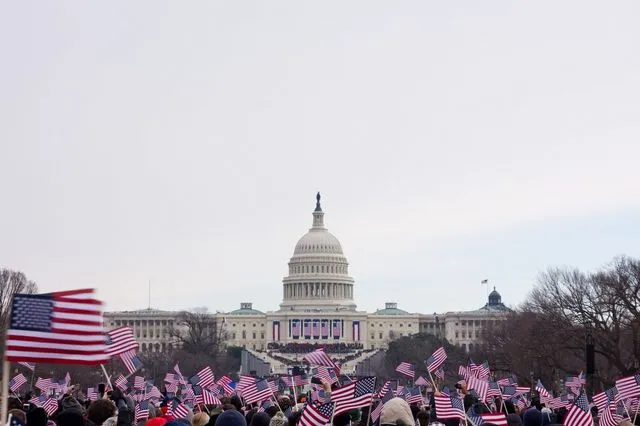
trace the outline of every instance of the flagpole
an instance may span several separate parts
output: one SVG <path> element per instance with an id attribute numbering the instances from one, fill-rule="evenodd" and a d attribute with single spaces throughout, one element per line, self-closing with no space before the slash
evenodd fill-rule
<path id="1" fill-rule="evenodd" d="M 373 405 L 373 394 L 369 405 L 369 409 L 367 415 L 367 421 L 366 426 L 369 426 L 370 422 L 372 405 Z M 377 377 L 374 377 L 374 382 L 373 389 L 375 392 L 376 386 Z"/>
<path id="2" fill-rule="evenodd" d="M 2 382 L 2 390 L 0 410 L 0 424 L 4 424 L 4 420 L 6 419 L 8 410 L 9 383 L 10 367 L 10 362 L 6 360 L 6 350 L 5 352 L 5 357 L 3 357 Z"/>
<path id="3" fill-rule="evenodd" d="M 104 364 L 100 364 L 102 370 L 106 378 L 108 384 L 112 391 L 114 389 L 111 382 L 110 377 L 107 372 L 105 367 Z M 106 392 L 105 393 L 106 395 Z"/>
<path id="4" fill-rule="evenodd" d="M 142 367 L 142 365 L 140 365 L 140 366 L 135 369 L 137 370 L 135 370 L 125 377 L 125 379 L 127 379 L 133 375 L 134 374 L 138 372 Z"/>
<path id="5" fill-rule="evenodd" d="M 427 367 L 427 371 L 429 375 L 431 381 L 434 387 L 435 391 L 439 393 L 439 391 L 435 382 L 431 373 Z"/>

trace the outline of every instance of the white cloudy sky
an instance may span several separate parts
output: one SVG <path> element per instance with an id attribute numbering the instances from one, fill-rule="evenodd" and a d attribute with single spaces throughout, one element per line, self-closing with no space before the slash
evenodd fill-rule
<path id="1" fill-rule="evenodd" d="M 427 312 L 479 308 L 487 295 L 479 280 L 489 278 L 510 305 L 523 301 L 540 271 L 551 265 L 572 265 L 587 269 L 600 267 L 617 255 L 639 256 L 640 226 L 640 1 L 553 1 L 333 1 L 153 2 L 12 1 L 0 5 L 0 196 L 0 265 L 23 271 L 45 291 L 95 286 L 111 311 L 147 307 L 147 281 L 152 280 L 152 306 L 171 310 L 205 305 L 212 310 L 229 310 L 248 300 L 261 310 L 274 310 L 281 299 L 281 281 L 296 241 L 309 228 L 316 190 L 322 191 L 327 226 L 341 240 L 355 279 L 358 307 L 372 310 L 390 300 L 411 311 Z"/>

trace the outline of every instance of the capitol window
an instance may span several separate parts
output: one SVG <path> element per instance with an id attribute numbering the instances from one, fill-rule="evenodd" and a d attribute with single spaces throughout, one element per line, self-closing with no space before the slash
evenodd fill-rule
<path id="1" fill-rule="evenodd" d="M 373 332 L 371 335 L 371 339 L 374 340 L 375 339 L 375 335 Z"/>

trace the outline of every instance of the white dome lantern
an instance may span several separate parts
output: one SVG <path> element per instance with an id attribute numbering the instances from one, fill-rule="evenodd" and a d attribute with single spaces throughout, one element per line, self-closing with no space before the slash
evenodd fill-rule
<path id="1" fill-rule="evenodd" d="M 289 275 L 283 279 L 283 302 L 280 310 L 311 311 L 318 311 L 355 310 L 356 306 L 353 300 L 353 280 L 348 274 L 348 263 L 343 253 L 342 247 L 338 239 L 324 227 L 324 215 L 320 203 L 320 193 L 316 197 L 316 207 L 313 213 L 313 224 L 307 233 L 299 239 L 295 247 L 293 256 L 289 263 Z"/>

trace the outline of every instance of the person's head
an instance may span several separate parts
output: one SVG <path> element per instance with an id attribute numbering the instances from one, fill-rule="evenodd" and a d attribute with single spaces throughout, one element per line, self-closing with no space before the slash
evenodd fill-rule
<path id="1" fill-rule="evenodd" d="M 27 425 L 38 426 L 47 426 L 48 417 L 45 410 L 43 408 L 32 405 L 28 412 L 26 414 Z"/>
<path id="2" fill-rule="evenodd" d="M 522 420 L 520 416 L 517 414 L 513 413 L 509 413 L 507 416 L 507 425 L 510 426 L 523 426 Z"/>
<path id="3" fill-rule="evenodd" d="M 265 409 L 265 411 L 269 416 L 270 418 L 275 416 L 279 411 L 279 410 L 278 406 L 274 405 L 272 405 Z"/>
<path id="4" fill-rule="evenodd" d="M 82 413 L 74 409 L 63 411 L 56 416 L 55 421 L 58 426 L 85 426 L 85 421 Z"/>
<path id="5" fill-rule="evenodd" d="M 22 403 L 20 399 L 12 396 L 11 395 L 8 399 L 8 410 L 17 409 L 22 409 Z"/>
<path id="6" fill-rule="evenodd" d="M 168 420 L 162 417 L 158 416 L 148 420 L 145 424 L 145 426 L 162 426 L 166 424 Z"/>
<path id="7" fill-rule="evenodd" d="M 215 421 L 215 426 L 247 426 L 246 421 L 243 415 L 238 411 L 234 409 L 226 410 L 221 413 L 217 418 L 216 423 Z"/>
<path id="8" fill-rule="evenodd" d="M 540 411 L 534 407 L 531 407 L 524 412 L 523 419 L 523 426 L 541 426 L 543 419 L 541 411 Z"/>
<path id="9" fill-rule="evenodd" d="M 271 418 L 266 412 L 256 412 L 253 416 L 251 420 L 250 426 L 269 426 L 269 425 Z"/>
<path id="10" fill-rule="evenodd" d="M 230 403 L 236 407 L 236 410 L 241 411 L 243 406 L 242 402 L 239 396 L 235 395 L 233 395 L 230 399 Z"/>
<path id="11" fill-rule="evenodd" d="M 288 419 L 289 426 L 296 426 L 298 423 L 302 414 L 302 411 L 300 410 L 292 412 L 289 416 Z"/>
<path id="12" fill-rule="evenodd" d="M 416 418 L 419 426 L 427 426 L 429 423 L 429 413 L 425 410 L 421 410 L 417 413 Z"/>
<path id="13" fill-rule="evenodd" d="M 239 411 L 235 405 L 231 404 L 225 404 L 222 406 L 222 410 L 225 411 Z"/>
<path id="14" fill-rule="evenodd" d="M 350 418 L 348 413 L 341 413 L 343 414 L 335 415 L 333 418 L 333 426 L 346 426 L 350 425 Z"/>
<path id="15" fill-rule="evenodd" d="M 512 401 L 508 400 L 507 400 L 503 402 L 507 413 L 509 414 L 514 413 L 516 412 L 515 407 L 515 406 Z"/>
<path id="16" fill-rule="evenodd" d="M 269 423 L 269 426 L 288 426 L 288 421 L 287 419 L 281 411 L 278 411 L 271 419 Z"/>
<path id="17" fill-rule="evenodd" d="M 14 408 L 14 409 L 9 410 L 7 414 L 18 419 L 24 426 L 27 422 L 27 418 L 26 414 L 23 410 Z"/>
<path id="18" fill-rule="evenodd" d="M 412 426 L 414 423 L 413 416 L 409 405 L 403 398 L 395 397 L 385 403 L 380 414 L 380 425 Z"/>
<path id="19" fill-rule="evenodd" d="M 203 412 L 199 412 L 195 414 L 194 413 L 192 420 L 192 426 L 204 426 L 209 422 L 210 418 L 208 414 Z"/>
<path id="20" fill-rule="evenodd" d="M 77 399 L 72 396 L 65 396 L 60 402 L 60 408 L 62 412 L 69 411 L 73 411 L 77 412 L 81 415 L 84 416 L 86 412 L 84 407 Z"/>
<path id="21" fill-rule="evenodd" d="M 109 418 L 115 416 L 116 412 L 116 407 L 113 401 L 106 399 L 99 399 L 91 403 L 87 411 L 87 418 L 92 422 L 97 425 L 101 425 Z"/>

